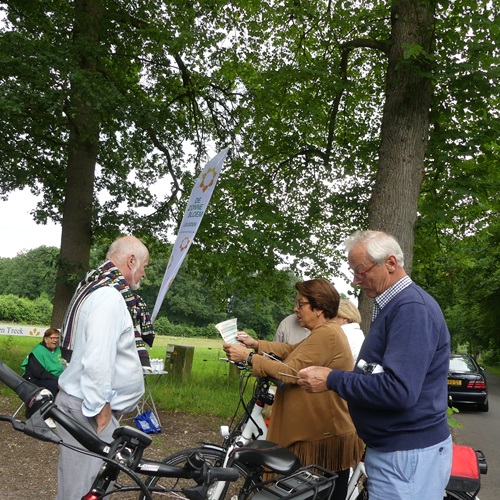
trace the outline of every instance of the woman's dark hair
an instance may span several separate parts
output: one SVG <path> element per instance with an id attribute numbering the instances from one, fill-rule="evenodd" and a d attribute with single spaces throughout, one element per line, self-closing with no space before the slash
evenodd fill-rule
<path id="1" fill-rule="evenodd" d="M 331 282 L 325 279 L 319 278 L 306 281 L 300 281 L 295 284 L 296 290 L 308 300 L 312 309 L 322 310 L 326 319 L 331 319 L 336 317 L 338 311 L 340 299 L 339 294 Z"/>

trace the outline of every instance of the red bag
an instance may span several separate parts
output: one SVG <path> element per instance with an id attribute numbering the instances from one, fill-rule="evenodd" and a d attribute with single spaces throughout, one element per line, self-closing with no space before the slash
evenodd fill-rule
<path id="1" fill-rule="evenodd" d="M 452 467 L 451 474 L 447 489 L 452 491 L 467 492 L 478 492 L 480 488 L 480 473 L 478 457 L 474 449 L 467 446 L 461 446 L 453 444 Z"/>

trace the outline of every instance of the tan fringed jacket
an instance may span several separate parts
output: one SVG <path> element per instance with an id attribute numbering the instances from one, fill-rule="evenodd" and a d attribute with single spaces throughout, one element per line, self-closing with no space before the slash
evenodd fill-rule
<path id="1" fill-rule="evenodd" d="M 277 390 L 271 416 L 267 439 L 290 449 L 298 456 L 303 465 L 316 464 L 333 471 L 341 471 L 353 466 L 361 459 L 364 445 L 358 437 L 348 411 L 347 403 L 333 391 L 315 394 L 309 393 L 297 385 L 296 380 L 278 374 L 280 372 L 295 375 L 300 369 L 310 366 L 321 366 L 348 371 L 352 370 L 353 362 L 351 351 L 346 337 L 340 326 L 331 319 L 324 324 L 313 329 L 309 337 L 295 345 L 277 342 L 259 341 L 258 347 L 252 359 L 252 371 L 255 376 L 271 376 L 288 384 L 286 390 Z M 263 352 L 272 353 L 282 359 L 284 363 L 274 361 L 262 355 Z"/>

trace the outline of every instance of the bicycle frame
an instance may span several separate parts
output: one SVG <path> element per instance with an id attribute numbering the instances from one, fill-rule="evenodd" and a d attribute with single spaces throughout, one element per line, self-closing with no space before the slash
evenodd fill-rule
<path id="1" fill-rule="evenodd" d="M 221 426 L 221 435 L 226 441 L 239 446 L 243 446 L 254 440 L 266 440 L 267 436 L 267 426 L 263 416 L 263 412 L 265 405 L 272 406 L 274 399 L 274 393 L 270 390 L 273 379 L 267 378 L 260 378 L 256 380 L 256 385 L 251 399 L 247 405 L 244 404 L 242 395 L 241 402 L 245 408 L 245 413 L 238 422 L 234 430 L 230 432 L 229 426 Z M 250 377 L 251 373 L 241 376 L 240 385 L 243 386 L 242 382 L 244 377 Z M 239 391 L 243 394 L 244 390 L 242 386 Z"/>
<path id="2" fill-rule="evenodd" d="M 203 444 L 205 446 L 216 449 L 225 454 L 222 466 L 226 467 L 230 466 L 232 456 L 234 451 L 246 445 L 250 442 L 256 440 L 266 440 L 267 434 L 267 426 L 263 417 L 263 411 L 266 404 L 270 406 L 273 405 L 274 395 L 270 390 L 270 379 L 258 379 L 257 384 L 252 397 L 248 406 L 245 406 L 245 413 L 238 423 L 235 429 L 231 432 L 228 426 L 221 426 L 221 434 L 224 439 L 225 446 L 218 447 L 213 445 Z M 218 481 L 210 487 L 207 496 L 208 500 L 218 500 L 221 496 L 226 487 L 226 482 Z M 240 382 L 241 383 L 244 376 L 242 371 Z M 240 388 L 242 395 L 244 390 Z"/>
<path id="3" fill-rule="evenodd" d="M 238 498 L 245 498 L 251 493 L 258 491 L 256 498 L 271 499 L 277 494 L 279 498 L 283 493 L 277 483 L 285 484 L 288 477 L 293 485 L 293 477 L 299 475 L 301 485 L 307 483 L 307 477 L 315 477 L 314 482 L 316 486 L 324 481 L 331 483 L 335 481 L 336 474 L 314 465 L 302 467 L 297 457 L 289 450 L 267 440 L 267 426 L 263 417 L 263 412 L 265 405 L 272 406 L 274 399 L 274 395 L 271 391 L 271 382 L 285 390 L 287 385 L 278 380 L 268 377 L 257 378 L 252 396 L 245 405 L 244 395 L 246 383 L 253 376 L 247 368 L 241 366 L 240 383 L 240 399 L 235 414 L 236 415 L 241 404 L 245 410 L 244 414 L 238 419 L 232 430 L 229 426 L 222 426 L 221 431 L 224 441 L 222 446 L 209 443 L 201 443 L 200 453 L 207 449 L 207 456 L 211 450 L 220 456 L 220 465 L 227 467 L 235 466 L 241 470 L 245 470 L 243 486 L 239 489 Z M 221 480 L 212 484 L 207 493 L 207 500 L 220 500 L 226 496 L 228 483 Z M 279 479 L 264 481 L 263 475 L 266 471 L 274 473 Z M 311 492 L 302 491 L 303 498 L 316 498 L 318 491 Z M 178 454 L 174 454 L 172 458 L 166 457 L 165 462 L 176 461 Z M 313 469 L 305 471 L 308 467 Z M 235 415 L 233 422 L 237 419 Z M 285 495 L 290 496 L 291 492 Z"/>
<path id="4" fill-rule="evenodd" d="M 346 500 L 357 500 L 359 493 L 358 488 L 357 490 L 359 481 L 366 477 L 366 472 L 364 463 L 361 459 L 353 470 L 353 471 L 350 477 L 348 485 L 347 492 Z"/>

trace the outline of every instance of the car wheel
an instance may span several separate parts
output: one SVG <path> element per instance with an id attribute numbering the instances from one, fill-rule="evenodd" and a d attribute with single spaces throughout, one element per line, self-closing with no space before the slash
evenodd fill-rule
<path id="1" fill-rule="evenodd" d="M 489 410 L 489 401 L 487 400 L 486 402 L 479 405 L 478 407 L 480 411 L 484 412 L 488 412 Z"/>

